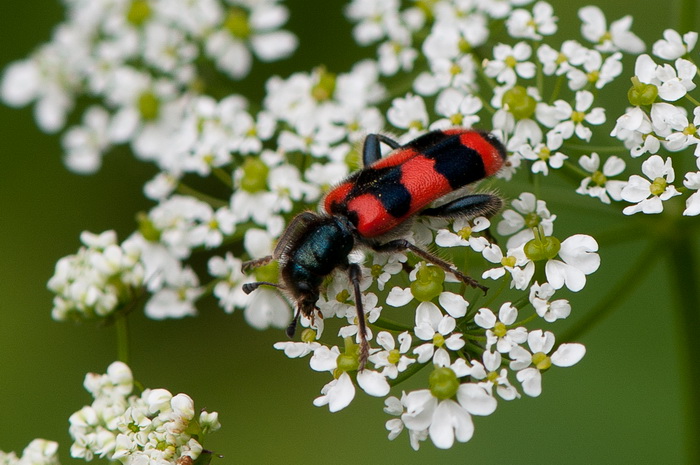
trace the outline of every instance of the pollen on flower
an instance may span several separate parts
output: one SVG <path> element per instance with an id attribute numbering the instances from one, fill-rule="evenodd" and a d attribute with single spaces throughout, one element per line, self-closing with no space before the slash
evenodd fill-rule
<path id="1" fill-rule="evenodd" d="M 546 370 L 550 368 L 552 364 L 551 359 L 549 356 L 542 352 L 538 352 L 532 355 L 532 363 L 538 370 L 542 371 Z"/>

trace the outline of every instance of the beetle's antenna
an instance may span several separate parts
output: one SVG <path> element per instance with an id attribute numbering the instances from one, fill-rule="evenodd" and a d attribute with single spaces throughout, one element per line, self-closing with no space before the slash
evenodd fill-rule
<path id="1" fill-rule="evenodd" d="M 279 284 L 270 282 L 263 281 L 261 282 L 257 282 L 247 283 L 243 284 L 242 289 L 246 294 L 249 294 L 255 290 L 262 285 L 267 285 L 275 287 L 284 290 L 287 288 Z"/>

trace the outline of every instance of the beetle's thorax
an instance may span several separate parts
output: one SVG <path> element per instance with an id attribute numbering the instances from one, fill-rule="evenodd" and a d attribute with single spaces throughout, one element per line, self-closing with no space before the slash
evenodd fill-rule
<path id="1" fill-rule="evenodd" d="M 286 248 L 280 258 L 282 279 L 293 296 L 298 302 L 302 300 L 315 302 L 318 298 L 319 290 L 324 278 L 339 266 L 346 267 L 348 262 L 348 255 L 355 246 L 352 226 L 347 219 L 341 216 L 334 216 L 318 215 L 302 226 L 295 235 L 295 241 L 293 245 Z"/>

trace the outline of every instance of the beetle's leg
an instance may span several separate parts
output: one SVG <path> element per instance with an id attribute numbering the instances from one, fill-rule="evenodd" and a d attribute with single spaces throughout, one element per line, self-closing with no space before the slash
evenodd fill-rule
<path id="1" fill-rule="evenodd" d="M 367 340 L 367 331 L 362 301 L 362 296 L 360 288 L 360 283 L 362 275 L 360 266 L 352 262 L 348 267 L 348 275 L 354 289 L 355 301 L 358 323 L 358 333 L 360 341 L 359 360 L 359 371 L 363 370 L 369 356 L 369 344 Z"/>
<path id="2" fill-rule="evenodd" d="M 454 200 L 438 207 L 424 209 L 419 215 L 446 218 L 453 218 L 464 217 L 470 219 L 480 216 L 490 217 L 497 213 L 503 206 L 503 202 L 501 198 L 493 194 L 471 194 Z"/>
<path id="3" fill-rule="evenodd" d="M 366 136 L 363 147 L 363 166 L 368 166 L 381 158 L 381 153 L 380 142 L 385 144 L 392 149 L 400 147 L 399 143 L 388 137 L 380 134 L 370 134 Z"/>
<path id="4" fill-rule="evenodd" d="M 370 246 L 376 251 L 381 252 L 392 252 L 408 250 L 425 260 L 441 268 L 447 272 L 454 274 L 459 280 L 475 288 L 480 288 L 485 294 L 489 287 L 484 286 L 474 279 L 457 270 L 455 266 L 449 262 L 443 260 L 435 255 L 416 246 L 405 239 L 397 239 L 383 244 Z"/>
<path id="5" fill-rule="evenodd" d="M 241 267 L 243 271 L 244 270 L 250 268 L 256 268 L 268 264 L 273 258 L 272 254 L 264 257 L 257 259 L 247 261 L 242 263 Z"/>
<path id="6" fill-rule="evenodd" d="M 300 309 L 297 307 L 293 318 L 286 330 L 286 333 L 289 338 L 293 337 L 295 333 L 296 327 L 297 326 L 300 314 Z"/>

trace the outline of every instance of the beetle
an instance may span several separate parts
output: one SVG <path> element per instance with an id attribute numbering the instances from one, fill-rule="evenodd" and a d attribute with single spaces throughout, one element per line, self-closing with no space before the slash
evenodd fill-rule
<path id="1" fill-rule="evenodd" d="M 385 253 L 409 250 L 418 257 L 451 273 L 463 282 L 485 292 L 487 288 L 461 272 L 452 264 L 413 244 L 403 237 L 410 228 L 412 218 L 417 215 L 445 218 L 491 216 L 502 208 L 502 201 L 497 195 L 489 193 L 465 194 L 438 206 L 428 205 L 475 182 L 498 172 L 505 162 L 506 149 L 496 137 L 488 132 L 463 128 L 430 131 L 403 145 L 384 135 L 371 133 L 365 138 L 362 151 L 363 168 L 353 173 L 328 193 L 322 203 L 322 213 L 306 211 L 296 216 L 283 233 L 272 255 L 243 263 L 243 269 L 265 265 L 275 258 L 280 266 L 281 283 L 261 282 L 246 283 L 242 288 L 248 294 L 261 285 L 275 286 L 289 295 L 296 305 L 296 311 L 286 333 L 293 337 L 300 314 L 313 319 L 323 279 L 337 268 L 346 271 L 353 287 L 359 328 L 358 335 L 360 340 L 359 369 L 363 369 L 369 354 L 366 326 L 360 291 L 361 269 L 358 264 L 349 262 L 348 255 L 358 246 Z M 381 156 L 381 143 L 393 149 L 385 158 Z"/>

